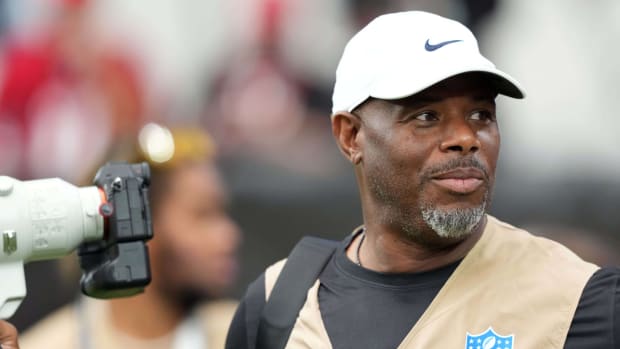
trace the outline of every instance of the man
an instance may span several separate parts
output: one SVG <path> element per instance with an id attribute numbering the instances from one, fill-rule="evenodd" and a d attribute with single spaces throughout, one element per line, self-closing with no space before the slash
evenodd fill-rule
<path id="1" fill-rule="evenodd" d="M 617 296 L 620 271 L 588 264 L 561 245 L 543 238 L 538 238 L 487 215 L 494 181 L 500 141 L 495 105 L 497 93 L 520 99 L 525 95 L 517 82 L 480 55 L 474 35 L 462 24 L 425 12 L 405 12 L 379 16 L 350 40 L 339 63 L 333 97 L 332 130 L 341 152 L 353 164 L 360 192 L 364 225 L 337 245 L 304 291 L 290 323 L 285 322 L 287 298 L 295 298 L 294 285 L 308 281 L 296 274 L 315 267 L 314 258 L 306 258 L 301 269 L 292 266 L 300 264 L 297 246 L 287 261 L 274 264 L 250 286 L 232 322 L 226 348 L 467 348 L 620 348 L 620 302 Z M 327 250 L 317 244 L 304 250 L 307 255 L 321 255 L 315 250 Z"/>
<path id="2" fill-rule="evenodd" d="M 150 201 L 153 220 L 154 238 L 148 243 L 153 282 L 139 296 L 102 301 L 83 297 L 76 304 L 64 308 L 42 321 L 20 338 L 21 348 L 32 349 L 53 347 L 67 349 L 145 348 L 188 349 L 208 348 L 212 349 L 223 348 L 227 330 L 237 302 L 221 300 L 235 280 L 237 269 L 237 252 L 240 241 L 239 229 L 226 212 L 227 197 L 214 163 L 214 147 L 209 136 L 197 129 L 177 129 L 172 131 L 154 124 L 148 124 L 140 134 L 140 143 L 143 156 L 133 160 L 150 162 L 151 170 Z"/>

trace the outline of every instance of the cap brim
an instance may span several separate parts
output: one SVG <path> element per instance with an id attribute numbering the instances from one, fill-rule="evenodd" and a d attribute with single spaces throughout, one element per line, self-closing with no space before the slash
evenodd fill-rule
<path id="1" fill-rule="evenodd" d="M 484 75 L 499 94 L 514 98 L 521 99 L 526 95 L 523 89 L 517 81 L 507 74 L 494 68 L 480 67 L 471 67 L 445 72 L 440 75 L 422 77 L 414 77 L 408 78 L 406 73 L 396 77 L 386 79 L 375 83 L 368 96 L 381 99 L 398 99 L 408 97 L 420 92 L 442 81 L 455 76 L 467 73 L 480 73 Z M 415 84 L 410 82 L 415 80 Z"/>
<path id="2" fill-rule="evenodd" d="M 508 75 L 498 70 L 496 70 L 491 72 L 487 71 L 475 71 L 483 74 L 488 78 L 491 83 L 497 90 L 497 92 L 506 96 L 518 99 L 522 99 L 525 98 L 525 93 L 523 89 L 520 85 L 515 79 Z"/>

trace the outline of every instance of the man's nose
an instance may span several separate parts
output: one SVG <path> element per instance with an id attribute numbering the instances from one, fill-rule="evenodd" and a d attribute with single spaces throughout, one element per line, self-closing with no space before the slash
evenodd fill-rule
<path id="1" fill-rule="evenodd" d="M 457 118 L 447 123 L 444 134 L 444 138 L 440 145 L 441 152 L 459 152 L 465 155 L 476 152 L 480 149 L 481 145 L 475 129 L 473 127 L 468 121 L 463 118 Z"/>

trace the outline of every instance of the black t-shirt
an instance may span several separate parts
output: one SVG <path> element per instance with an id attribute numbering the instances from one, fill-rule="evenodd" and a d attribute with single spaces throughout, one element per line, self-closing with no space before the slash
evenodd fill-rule
<path id="1" fill-rule="evenodd" d="M 383 274 L 360 267 L 347 258 L 345 251 L 352 239 L 350 235 L 340 245 L 319 277 L 321 281 L 318 295 L 321 315 L 332 346 L 337 349 L 360 348 L 396 348 L 422 315 L 459 263 L 454 263 L 435 270 L 421 273 L 397 274 Z M 607 349 L 620 348 L 620 268 L 601 268 L 590 278 L 583 291 L 566 340 L 564 349 Z M 265 303 L 264 273 L 249 286 L 231 324 L 226 345 L 227 349 L 254 349 L 260 315 Z"/>

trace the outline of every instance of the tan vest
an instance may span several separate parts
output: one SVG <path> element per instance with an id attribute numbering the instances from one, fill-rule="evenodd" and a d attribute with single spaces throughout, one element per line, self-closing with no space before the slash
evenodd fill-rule
<path id="1" fill-rule="evenodd" d="M 398 349 L 437 349 L 470 348 L 470 343 L 466 343 L 467 334 L 479 335 L 491 328 L 500 336 L 512 336 L 510 344 L 513 349 L 559 349 L 563 347 L 575 311 L 585 284 L 598 267 L 582 260 L 563 246 L 547 239 L 533 236 L 528 233 L 488 216 L 488 223 L 480 239 L 459 265 L 412 329 L 399 345 Z M 307 299 L 297 318 L 286 348 L 301 348 L 328 349 L 332 348 L 319 311 L 318 296 L 319 280 L 308 291 Z M 266 269 L 266 297 L 268 298 L 285 261 L 281 261 Z M 473 349 L 485 348 L 474 342 Z"/>

